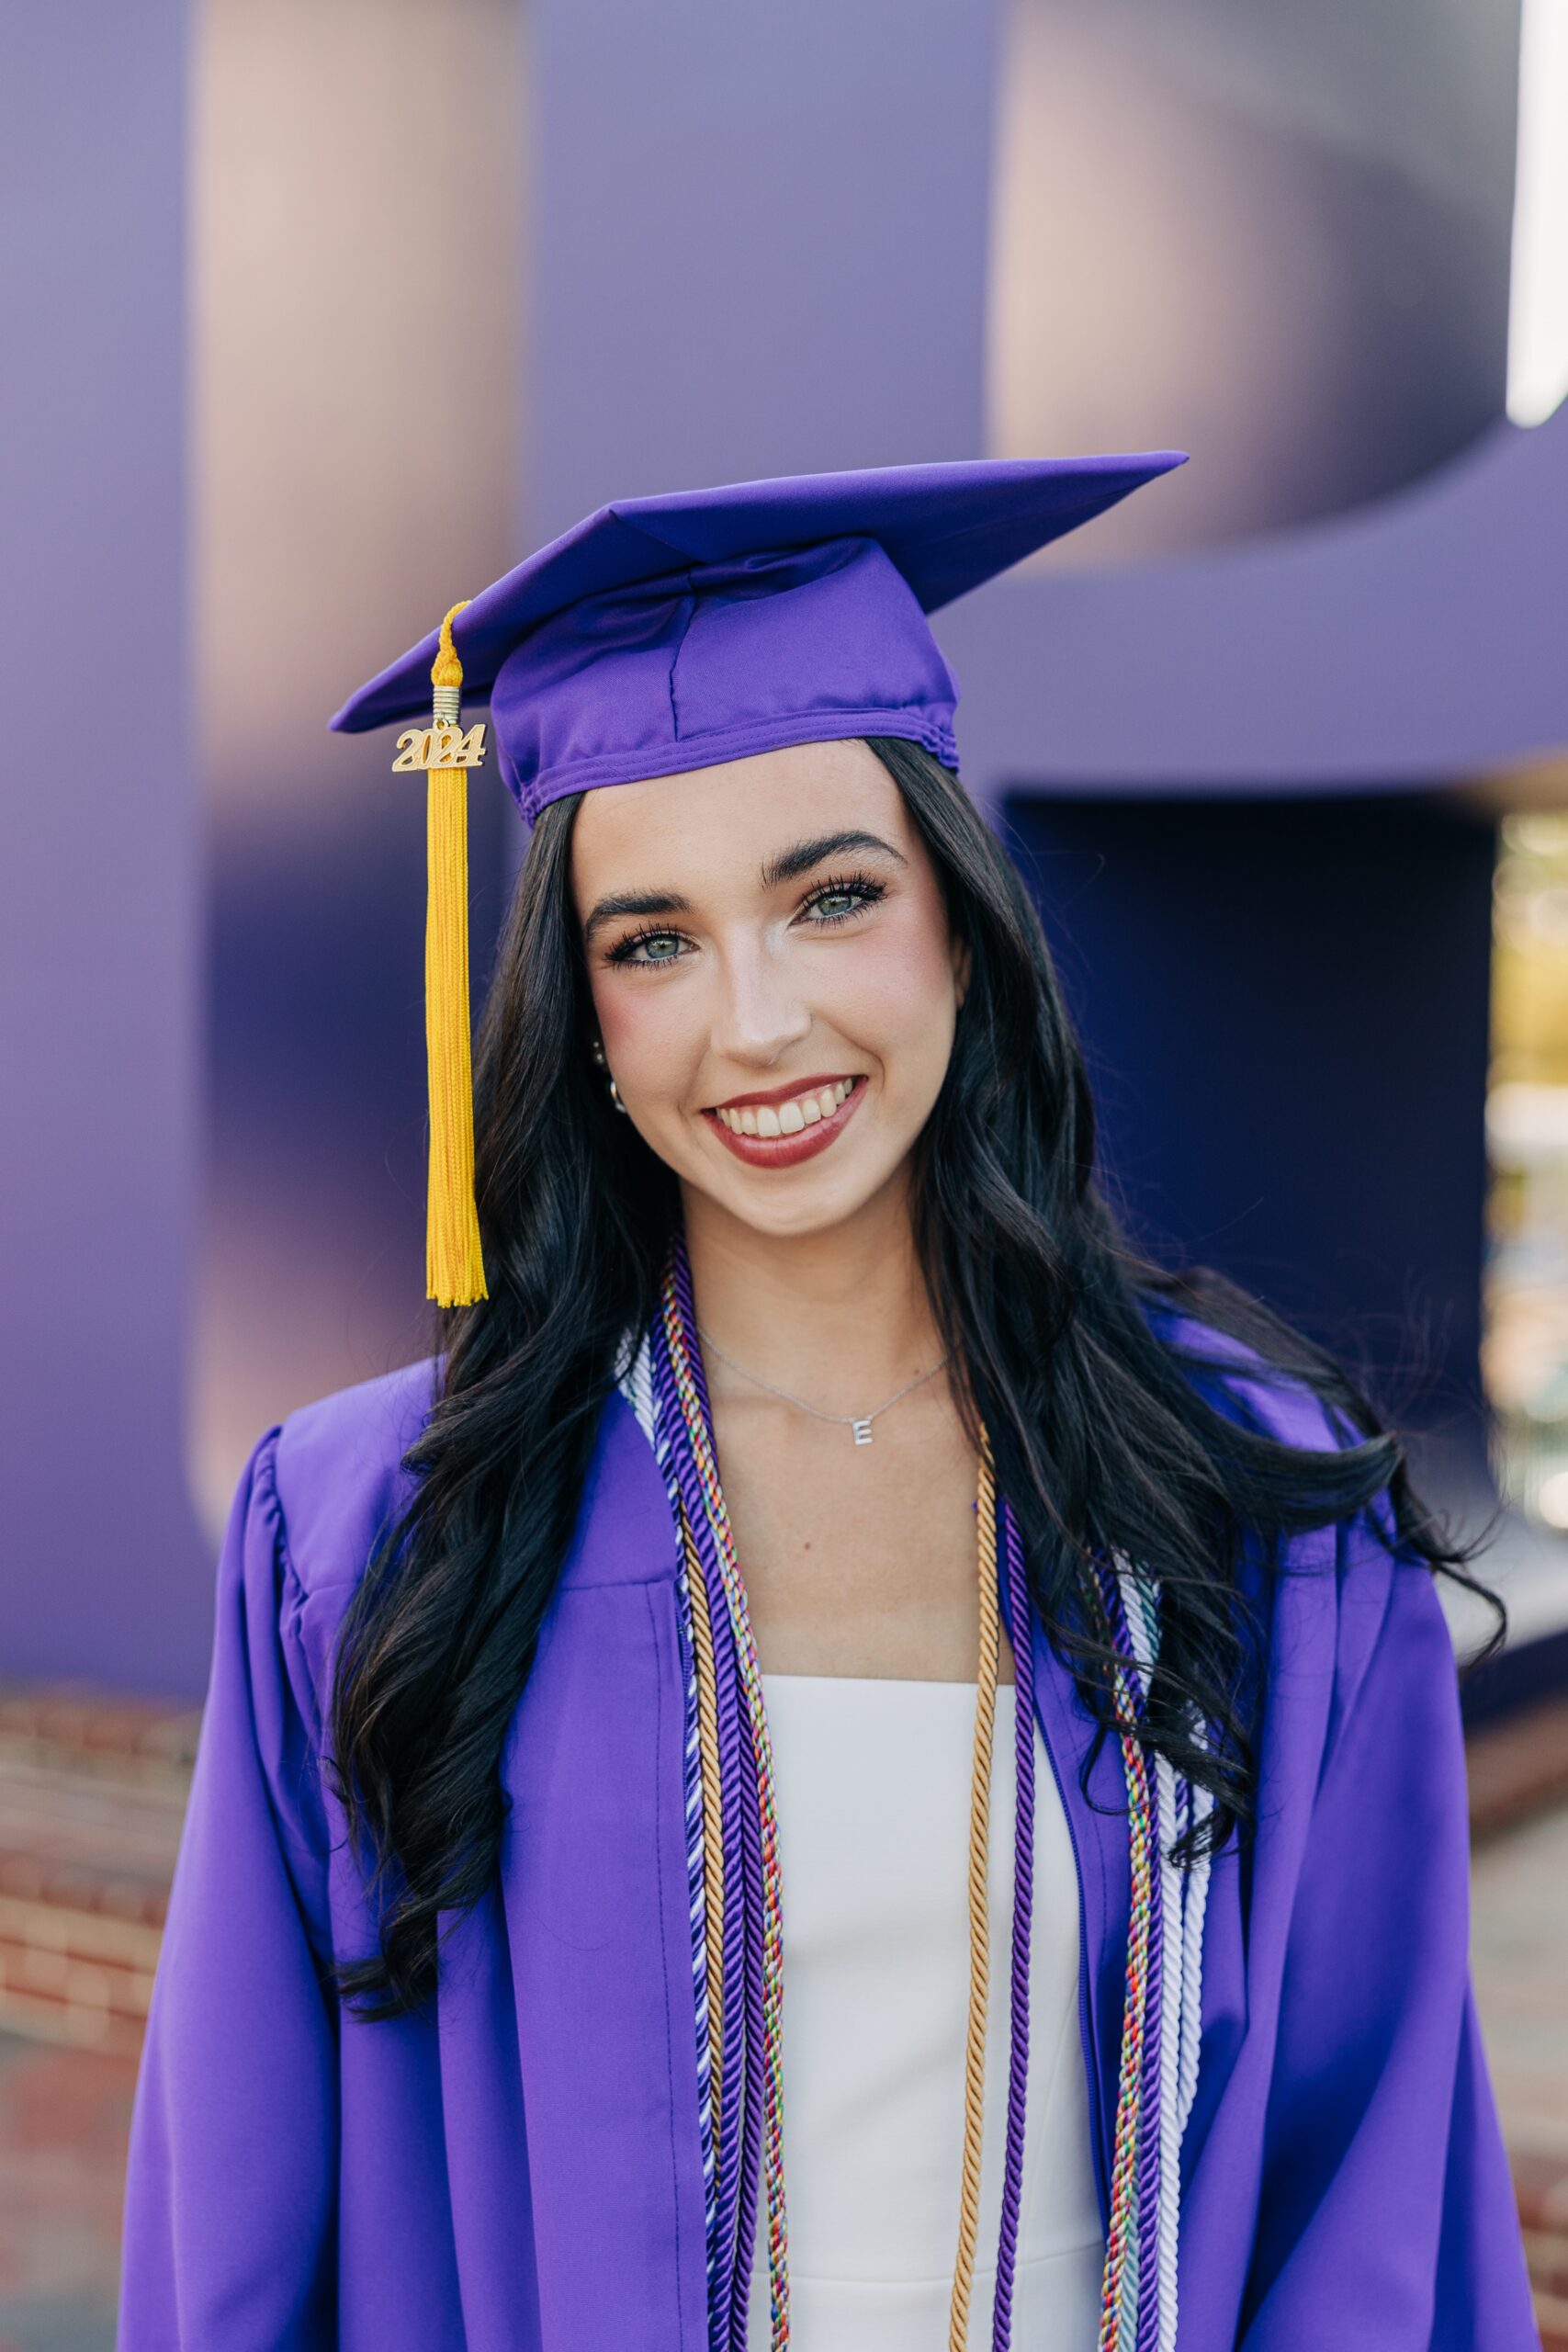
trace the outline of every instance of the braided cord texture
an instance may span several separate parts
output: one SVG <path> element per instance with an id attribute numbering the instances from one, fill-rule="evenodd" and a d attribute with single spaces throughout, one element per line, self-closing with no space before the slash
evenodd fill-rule
<path id="1" fill-rule="evenodd" d="M 669 1476 L 674 1515 L 684 1558 L 695 1554 L 697 1573 L 691 1576 L 694 1649 L 699 1609 L 708 1638 L 703 1643 L 705 1680 L 711 1670 L 718 1787 L 716 1799 L 710 1778 L 704 1781 L 705 1883 L 711 1867 L 712 1905 L 705 1912 L 700 2064 L 710 2076 L 716 2177 L 708 2232 L 709 2352 L 729 2352 L 735 2290 L 735 2249 L 738 2214 L 742 2194 L 743 2041 L 750 1948 L 741 1848 L 748 1797 L 734 1645 L 729 1634 L 719 1566 L 705 1516 L 660 1316 L 656 1317 L 651 1335 L 652 1379 L 660 1422 L 669 1440 Z M 706 1995 L 708 1951 L 717 1942 L 722 1988 L 716 2027 L 721 2060 L 718 2080 L 713 2082 L 709 2060 L 715 2022 Z"/>
<path id="2" fill-rule="evenodd" d="M 1107 1625 L 1120 1661 L 1111 1677 L 1128 1803 L 1131 1895 L 1129 1947 L 1099 2352 L 1175 2352 L 1178 2323 L 1181 2144 L 1196 2092 L 1201 2030 L 1201 1958 L 1210 1866 L 1206 1853 L 1186 1866 L 1172 1858 L 1178 1838 L 1207 1818 L 1213 1801 L 1157 1756 L 1151 1764 L 1136 1732 L 1146 1709 L 1159 1644 L 1158 1586 L 1120 1557 L 1104 1571 L 1101 1597 Z"/>
<path id="3" fill-rule="evenodd" d="M 782 1897 L 772 1752 L 756 1646 L 717 1469 L 706 1408 L 688 1334 L 694 1329 L 688 1272 L 682 1250 L 666 1274 L 660 1304 L 662 1328 L 704 1516 L 718 1563 L 750 1738 L 756 1810 L 741 1822 L 748 1898 L 760 1894 L 762 1936 L 760 2004 L 748 1998 L 748 2060 L 760 2059 L 761 2113 L 749 2096 L 744 2137 L 753 2142 L 760 2122 L 767 2222 L 773 2352 L 784 2352 L 789 2340 L 786 2214 L 782 2151 L 783 2033 Z M 739 2216 L 740 2245 L 731 2306 L 731 2342 L 743 2352 L 746 2293 L 750 2267 L 749 2205 L 743 2180 Z"/>
<path id="4" fill-rule="evenodd" d="M 976 1507 L 978 1524 L 979 1656 L 972 1775 L 967 1889 L 970 1946 L 970 1983 L 965 2040 L 964 2109 L 958 2242 L 950 2309 L 949 2352 L 966 2352 L 968 2318 L 977 2239 L 983 2132 L 985 2058 L 989 1973 L 987 1897 L 989 1800 L 999 1640 L 997 1576 L 997 1519 L 995 1481 L 987 1445 L 981 1453 Z"/>
<path id="5" fill-rule="evenodd" d="M 705 1820 L 722 1821 L 722 1807 L 713 1633 L 705 1583 L 696 1548 L 682 1506 L 680 1516 L 691 1601 L 695 1672 L 701 1798 Z M 716 2103 L 722 2091 L 724 1858 L 722 1836 L 704 1838 L 705 1937 L 705 1970 L 712 2098 Z"/>
<path id="6" fill-rule="evenodd" d="M 1004 1498 L 1000 1507 L 1010 1632 L 1015 1668 L 1015 1747 L 1016 1825 L 1010 1992 L 1010 2063 L 1005 2163 L 993 2311 L 992 2352 L 1009 2352 L 1024 2155 L 1030 2019 L 1029 2002 L 1033 1886 L 1036 1728 L 1034 1690 L 1033 1623 L 1022 1544 L 1015 1519 Z"/>
<path id="7" fill-rule="evenodd" d="M 1121 1660 L 1111 1674 L 1128 1804 L 1130 1863 L 1129 1933 L 1117 2107 L 1112 2145 L 1111 2190 L 1098 2352 L 1138 2352 L 1139 2279 L 1144 2244 L 1140 2225 L 1141 2151 L 1145 2086 L 1145 2045 L 1148 2025 L 1152 1920 L 1156 1894 L 1153 1809 L 1146 1760 L 1134 1726 L 1141 1710 L 1141 1693 L 1118 1587 L 1111 1581 L 1104 1589 L 1103 1602 Z"/>

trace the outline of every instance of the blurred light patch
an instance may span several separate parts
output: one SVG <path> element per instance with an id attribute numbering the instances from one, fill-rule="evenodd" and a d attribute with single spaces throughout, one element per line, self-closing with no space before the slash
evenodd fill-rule
<path id="1" fill-rule="evenodd" d="M 1552 1528 L 1568 1529 L 1568 812 L 1540 810 L 1505 819 L 1495 888 L 1492 1074 L 1485 1120 L 1491 1178 L 1483 1367 L 1494 1419 L 1495 1466 L 1501 1490 L 1527 1514 Z"/>
<path id="2" fill-rule="evenodd" d="M 1525 0 L 1520 34 L 1517 154 L 1510 293 L 1507 412 L 1514 423 L 1533 426 L 1552 413 L 1568 392 L 1568 0 Z"/>
<path id="3" fill-rule="evenodd" d="M 253 1440 L 295 1406 L 423 1352 L 431 1335 L 423 1296 L 424 795 L 390 773 L 390 739 L 329 737 L 325 722 L 344 695 L 515 559 L 527 71 L 520 0 L 202 0 L 196 22 L 194 208 L 195 610 L 208 889 L 208 1138 L 203 1250 L 188 1414 L 189 1476 L 209 1528 L 217 1525 Z M 475 967 L 484 978 L 511 831 L 493 772 L 471 793 Z"/>

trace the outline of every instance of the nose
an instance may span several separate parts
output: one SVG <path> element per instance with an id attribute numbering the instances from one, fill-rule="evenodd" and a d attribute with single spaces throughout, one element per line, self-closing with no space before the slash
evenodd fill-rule
<path id="1" fill-rule="evenodd" d="M 789 955 L 771 952 L 766 939 L 754 936 L 728 942 L 720 962 L 718 999 L 715 1009 L 712 1042 L 715 1052 L 730 1060 L 758 1069 L 773 1067 L 787 1050 L 809 1034 L 813 1017 L 794 982 Z"/>

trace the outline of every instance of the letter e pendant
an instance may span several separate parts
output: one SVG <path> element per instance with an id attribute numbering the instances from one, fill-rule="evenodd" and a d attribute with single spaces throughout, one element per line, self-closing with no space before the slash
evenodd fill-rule
<path id="1" fill-rule="evenodd" d="M 852 1420 L 853 1440 L 857 1446 L 867 1445 L 873 1442 L 872 1419 L 868 1418 Z"/>

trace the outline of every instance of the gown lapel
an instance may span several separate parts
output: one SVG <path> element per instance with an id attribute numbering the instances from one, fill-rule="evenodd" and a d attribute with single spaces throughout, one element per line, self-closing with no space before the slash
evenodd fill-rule
<path id="1" fill-rule="evenodd" d="M 1079 2031 L 1088 2085 L 1090 2133 L 1102 2230 L 1109 2221 L 1111 2136 L 1114 2124 L 1125 1992 L 1131 1889 L 1124 1779 L 1115 1741 L 1102 1741 L 1088 1780 L 1090 1802 L 1084 1793 L 1084 1767 L 1094 1743 L 1094 1725 L 1071 1678 L 1036 1621 L 1032 1628 L 1036 1714 L 1071 1839 L 1077 1878 L 1079 1905 Z"/>
<path id="2" fill-rule="evenodd" d="M 515 1996 L 542 2341 L 558 2352 L 700 2352 L 705 2341 L 705 2211 L 696 2080 L 691 1928 L 683 1828 L 683 1683 L 677 1609 L 675 1541 L 664 1486 L 634 1415 L 617 1395 L 607 1405 L 572 1552 L 553 1600 L 503 1768 L 512 1809 L 502 1855 L 502 1888 Z"/>

